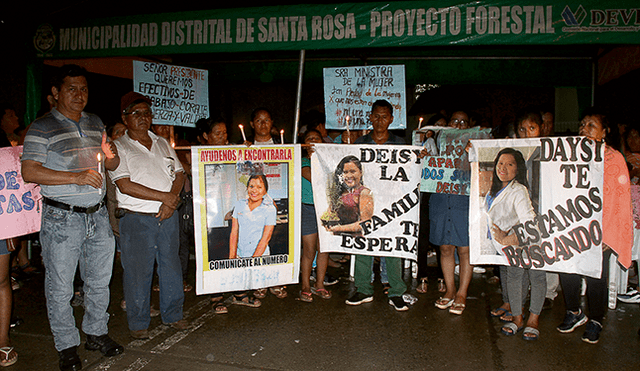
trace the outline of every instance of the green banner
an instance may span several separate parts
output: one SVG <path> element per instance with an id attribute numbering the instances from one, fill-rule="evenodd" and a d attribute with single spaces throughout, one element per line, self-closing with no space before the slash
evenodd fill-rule
<path id="1" fill-rule="evenodd" d="M 550 5 L 546 2 L 512 0 L 508 1 L 409 1 L 261 7 L 158 14 L 102 19 L 91 19 L 75 24 L 42 24 L 34 34 L 34 45 L 39 57 L 54 58 L 232 52 L 271 50 L 330 49 L 407 46 L 421 46 L 536 45 L 623 44 L 639 44 L 640 12 L 637 0 L 602 1 L 588 0 Z"/>

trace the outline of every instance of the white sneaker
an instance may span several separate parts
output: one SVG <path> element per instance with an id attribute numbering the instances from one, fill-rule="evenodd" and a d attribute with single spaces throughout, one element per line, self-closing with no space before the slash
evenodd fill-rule
<path id="1" fill-rule="evenodd" d="M 618 294 L 617 299 L 622 302 L 627 303 L 637 304 L 640 303 L 640 292 L 634 289 L 630 289 L 627 293 L 623 294 Z"/>
<path id="2" fill-rule="evenodd" d="M 473 269 L 473 273 L 479 274 L 483 274 L 486 273 L 486 269 L 480 266 L 474 266 Z"/>

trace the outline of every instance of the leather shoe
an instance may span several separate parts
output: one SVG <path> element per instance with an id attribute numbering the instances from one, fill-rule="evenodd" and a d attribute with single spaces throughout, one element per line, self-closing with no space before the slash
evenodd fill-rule
<path id="1" fill-rule="evenodd" d="M 166 324 L 168 325 L 175 329 L 180 331 L 185 330 L 189 328 L 189 325 L 187 321 L 183 319 L 178 321 L 171 323 Z"/>
<path id="2" fill-rule="evenodd" d="M 59 351 L 59 366 L 61 371 L 78 371 L 82 369 L 82 365 L 81 360 L 77 353 L 77 345 L 69 348 Z"/>
<path id="3" fill-rule="evenodd" d="M 87 335 L 85 346 L 86 350 L 99 350 L 104 356 L 108 357 L 112 357 L 120 354 L 124 352 L 124 347 L 120 345 L 111 339 L 107 334 L 98 336 L 96 335 Z"/>
<path id="4" fill-rule="evenodd" d="M 131 330 L 129 335 L 135 339 L 139 339 L 142 340 L 149 339 L 150 337 L 147 329 L 143 329 L 141 330 Z"/>

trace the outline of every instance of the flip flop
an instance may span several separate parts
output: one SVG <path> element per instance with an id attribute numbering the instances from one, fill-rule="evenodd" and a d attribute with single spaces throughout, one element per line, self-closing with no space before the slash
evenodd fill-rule
<path id="1" fill-rule="evenodd" d="M 454 305 L 454 299 L 452 298 L 450 299 L 441 297 L 434 303 L 437 308 L 442 309 L 442 310 L 447 309 L 453 305 Z"/>
<path id="2" fill-rule="evenodd" d="M 511 315 L 511 313 L 507 310 L 505 308 L 499 307 L 490 312 L 491 317 L 500 317 L 507 314 Z"/>
<path id="3" fill-rule="evenodd" d="M 326 290 L 327 289 L 316 289 L 315 287 L 311 287 L 311 292 L 316 295 L 319 296 L 324 299 L 330 299 L 332 296 L 331 292 Z"/>
<path id="4" fill-rule="evenodd" d="M 254 291 L 254 297 L 258 298 L 259 299 L 263 299 L 265 298 L 267 293 L 267 289 L 266 288 L 262 288 Z"/>
<path id="5" fill-rule="evenodd" d="M 522 330 L 523 330 L 523 327 L 519 327 L 513 322 L 507 322 L 501 329 L 501 331 L 504 335 L 509 336 L 513 336 L 515 335 Z"/>
<path id="6" fill-rule="evenodd" d="M 310 292 L 300 291 L 298 298 L 295 299 L 305 302 L 313 302 L 313 300 L 312 293 Z"/>
<path id="7" fill-rule="evenodd" d="M 262 306 L 260 300 L 245 294 L 242 295 L 236 296 L 232 296 L 232 301 L 231 303 L 235 305 L 245 306 L 255 308 Z"/>
<path id="8" fill-rule="evenodd" d="M 7 367 L 12 365 L 16 363 L 18 359 L 18 355 L 15 351 L 13 347 L 1 347 L 0 350 L 1 354 L 0 355 L 0 366 L 5 367 Z M 16 355 L 12 358 L 9 358 L 9 357 L 12 352 Z"/>
<path id="9" fill-rule="evenodd" d="M 274 287 L 270 287 L 269 290 L 269 291 L 279 299 L 282 299 L 287 297 L 287 293 L 284 287 L 285 286 L 278 286 Z"/>
<path id="10" fill-rule="evenodd" d="M 513 320 L 513 315 L 509 310 L 499 317 L 499 320 L 506 323 L 514 321 Z"/>
<path id="11" fill-rule="evenodd" d="M 426 278 L 422 278 L 416 288 L 416 292 L 423 294 L 427 293 L 428 287 L 428 279 Z"/>
<path id="12" fill-rule="evenodd" d="M 538 329 L 531 327 L 525 327 L 523 333 L 523 339 L 529 341 L 538 340 L 540 333 Z"/>
<path id="13" fill-rule="evenodd" d="M 465 304 L 459 303 L 454 303 L 452 307 L 450 308 L 449 309 L 449 313 L 453 314 L 460 315 L 462 314 L 466 306 Z"/>
<path id="14" fill-rule="evenodd" d="M 212 308 L 215 314 L 224 314 L 228 313 L 228 308 L 224 302 L 224 297 L 222 296 L 216 296 L 210 300 L 212 304 Z"/>

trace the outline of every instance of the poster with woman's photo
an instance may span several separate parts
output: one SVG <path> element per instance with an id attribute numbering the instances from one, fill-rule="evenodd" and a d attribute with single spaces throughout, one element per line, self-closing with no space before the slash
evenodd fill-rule
<path id="1" fill-rule="evenodd" d="M 299 179 L 300 161 L 300 146 L 292 145 L 275 146 L 226 146 L 192 147 L 192 163 L 196 252 L 196 293 L 202 294 L 257 289 L 279 285 L 297 283 L 299 268 L 299 247 L 300 183 Z"/>
<path id="2" fill-rule="evenodd" d="M 469 156 L 471 163 L 470 234 L 470 264 L 497 264 L 559 272 L 577 273 L 594 277 L 600 277 L 602 253 L 602 215 L 603 147 L 583 137 L 488 140 L 473 140 Z"/>
<path id="3" fill-rule="evenodd" d="M 421 148 L 416 146 L 396 145 L 343 145 L 317 144 L 311 159 L 311 165 L 314 205 L 316 211 L 321 252 L 337 252 L 362 255 L 400 257 L 416 260 L 419 225 L 421 160 L 419 156 Z"/>

